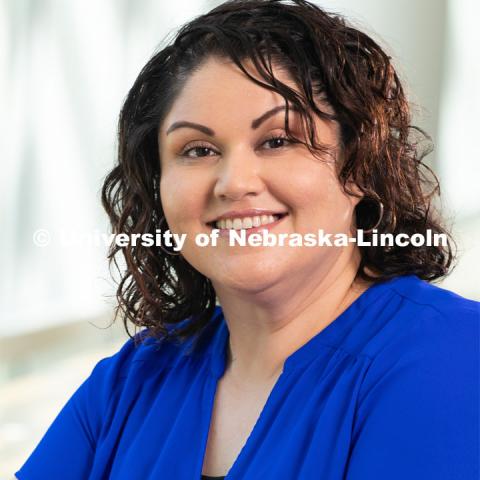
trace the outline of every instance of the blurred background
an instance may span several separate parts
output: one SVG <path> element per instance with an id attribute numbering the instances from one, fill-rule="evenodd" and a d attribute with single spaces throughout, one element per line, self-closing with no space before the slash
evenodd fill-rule
<path id="1" fill-rule="evenodd" d="M 114 284 L 107 269 L 106 248 L 99 240 L 100 232 L 109 232 L 99 195 L 102 181 L 115 159 L 117 116 L 123 100 L 142 66 L 182 23 L 222 2 L 202 0 L 178 0 L 171 2 L 149 0 L 0 0 L 0 234 L 0 478 L 8 478 L 20 467 L 67 399 L 90 373 L 97 361 L 115 352 L 127 338 L 120 324 L 111 325 L 114 304 Z M 436 150 L 426 158 L 442 182 L 444 211 L 458 240 L 459 260 L 454 273 L 439 285 L 480 301 L 480 197 L 478 183 L 480 176 L 480 150 L 477 127 L 480 116 L 480 43 L 477 21 L 480 17 L 480 3 L 473 0 L 404 0 L 400 2 L 380 0 L 316 1 L 330 11 L 340 12 L 382 44 L 393 58 L 414 107 L 415 123 L 432 135 Z"/>

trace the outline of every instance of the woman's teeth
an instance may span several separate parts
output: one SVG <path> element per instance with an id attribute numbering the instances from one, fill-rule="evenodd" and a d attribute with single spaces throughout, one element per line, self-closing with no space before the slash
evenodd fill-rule
<path id="1" fill-rule="evenodd" d="M 240 218 L 222 219 L 214 223 L 215 228 L 222 229 L 233 229 L 237 230 L 242 229 L 248 229 L 265 225 L 272 223 L 278 219 L 281 215 L 260 215 L 262 216 L 244 217 Z"/>

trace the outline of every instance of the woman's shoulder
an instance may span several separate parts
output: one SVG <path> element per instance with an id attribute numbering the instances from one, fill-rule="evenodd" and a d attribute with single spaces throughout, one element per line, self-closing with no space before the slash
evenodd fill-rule
<path id="1" fill-rule="evenodd" d="M 159 390 L 168 383 L 169 391 L 175 391 L 175 381 L 180 389 L 198 372 L 197 365 L 184 360 L 188 353 L 188 342 L 179 343 L 166 339 L 153 337 L 148 330 L 143 330 L 127 340 L 117 352 L 98 361 L 90 374 L 70 398 L 51 425 L 41 441 L 26 463 L 16 475 L 20 478 L 38 478 L 37 472 L 42 472 L 42 478 L 61 478 L 60 471 L 65 472 L 66 464 L 51 458 L 58 456 L 61 460 L 74 459 L 75 464 L 79 466 L 78 475 L 86 478 L 83 474 L 93 460 L 93 454 L 107 438 L 115 440 L 119 434 L 119 425 L 123 425 L 133 406 L 137 404 L 140 417 L 145 416 Z M 185 366 L 186 374 L 178 375 L 174 365 Z"/>
<path id="2" fill-rule="evenodd" d="M 398 361 L 400 357 L 411 356 L 416 352 L 425 355 L 429 352 L 434 356 L 443 354 L 456 355 L 459 362 L 463 358 L 470 347 L 470 353 L 477 348 L 480 331 L 480 303 L 412 275 L 392 280 L 386 286 L 390 294 L 384 296 L 382 301 L 372 305 L 372 309 L 364 326 L 364 335 L 360 337 L 361 342 L 356 347 L 356 351 L 373 359 L 377 357 L 384 358 L 389 354 L 393 361 Z"/>
<path id="3" fill-rule="evenodd" d="M 431 458 L 430 462 L 440 459 L 446 464 L 472 465 L 471 446 L 478 445 L 478 409 L 480 365 L 480 316 L 479 303 L 415 277 L 410 277 L 393 282 L 383 304 L 379 306 L 369 327 L 370 336 L 365 349 L 370 359 L 361 379 L 357 397 L 356 421 L 352 433 L 352 442 L 355 446 L 350 465 L 350 471 L 365 471 L 371 467 L 364 463 L 369 458 L 367 452 L 376 451 L 380 469 L 391 465 L 400 450 L 407 465 L 417 464 L 419 458 Z"/>
<path id="4" fill-rule="evenodd" d="M 206 334 L 211 335 L 216 326 L 215 320 L 221 312 L 220 307 L 216 307 L 212 316 L 212 320 L 205 330 L 196 336 L 181 341 L 173 337 L 154 336 L 150 329 L 144 329 L 129 338 L 116 353 L 99 361 L 95 367 L 91 377 L 99 376 L 109 379 L 111 384 L 120 385 L 126 378 L 134 376 L 138 381 L 153 373 L 159 375 L 162 371 L 184 364 L 186 360 L 193 362 L 201 362 L 207 357 L 211 342 L 199 342 Z M 185 319 L 182 323 L 186 322 L 190 319 Z"/>
<path id="5" fill-rule="evenodd" d="M 381 310 L 375 312 L 375 318 L 369 326 L 369 335 L 362 347 L 362 353 L 371 359 L 362 381 L 360 397 L 361 401 L 371 395 L 372 403 L 384 397 L 390 406 L 400 397 L 413 404 L 423 396 L 427 408 L 442 396 L 453 404 L 464 398 L 469 410 L 473 408 L 468 398 L 473 399 L 478 393 L 478 386 L 480 351 L 480 303 L 410 275 L 390 284 L 390 293 L 385 304 L 380 305 Z"/>
<path id="6" fill-rule="evenodd" d="M 404 281 L 396 282 L 391 286 L 392 290 L 409 304 L 411 309 L 415 309 L 427 313 L 429 310 L 432 314 L 441 316 L 444 318 L 453 318 L 457 320 L 479 322 L 480 302 L 465 297 L 452 291 L 435 284 L 423 280 L 412 274 L 411 276 L 405 277 Z"/>
<path id="7" fill-rule="evenodd" d="M 457 330 L 467 330 L 471 332 L 478 331 L 480 324 L 480 302 L 466 298 L 454 292 L 440 286 L 421 279 L 414 275 L 409 275 L 389 282 L 390 296 L 388 300 L 390 305 L 386 306 L 383 313 L 386 330 L 400 330 L 411 335 L 413 331 L 425 331 L 431 334 L 435 332 L 441 333 L 450 329 Z"/>
<path id="8" fill-rule="evenodd" d="M 384 304 L 380 305 L 369 325 L 369 333 L 361 347 L 362 353 L 371 358 L 370 376 L 383 375 L 387 372 L 400 370 L 412 372 L 413 377 L 417 377 L 420 370 L 425 367 L 433 375 L 440 375 L 442 371 L 452 375 L 461 371 L 471 371 L 479 362 L 480 315 L 480 303 L 413 276 L 409 276 L 390 283 L 390 295 Z"/>

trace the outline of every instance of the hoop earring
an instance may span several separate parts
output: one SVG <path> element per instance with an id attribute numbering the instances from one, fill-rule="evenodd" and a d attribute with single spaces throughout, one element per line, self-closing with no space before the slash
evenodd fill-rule
<path id="1" fill-rule="evenodd" d="M 363 230 L 363 233 L 368 233 L 366 234 L 372 233 L 372 231 L 376 229 L 380 224 L 383 218 L 384 212 L 384 207 L 383 203 L 379 200 L 374 198 L 369 197 L 369 199 L 374 201 L 378 203 L 379 218 L 378 219 L 374 226 L 366 230 Z"/>
<path id="2" fill-rule="evenodd" d="M 176 252 L 168 250 L 161 244 L 160 243 L 159 248 L 167 254 L 171 256 L 180 256 L 181 254 L 181 252 L 180 251 Z M 158 226 L 161 231 L 160 225 L 161 226 L 165 219 L 165 216 L 162 216 Z M 168 225 L 166 226 L 168 227 Z M 168 230 L 170 229 L 166 229 Z"/>

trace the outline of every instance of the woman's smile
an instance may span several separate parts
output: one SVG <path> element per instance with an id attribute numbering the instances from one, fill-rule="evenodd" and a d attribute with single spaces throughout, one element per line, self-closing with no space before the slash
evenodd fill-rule
<path id="1" fill-rule="evenodd" d="M 221 215 L 218 219 L 207 223 L 211 229 L 218 229 L 220 237 L 229 237 L 230 230 L 240 231 L 244 229 L 246 235 L 257 233 L 264 229 L 268 231 L 280 222 L 284 217 L 288 215 L 288 212 L 275 213 L 269 210 L 255 209 L 251 209 L 248 211 L 231 211 Z"/>

